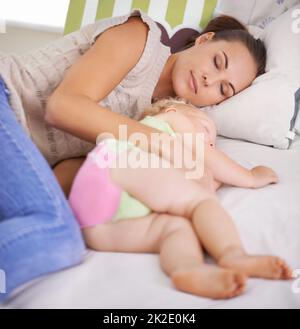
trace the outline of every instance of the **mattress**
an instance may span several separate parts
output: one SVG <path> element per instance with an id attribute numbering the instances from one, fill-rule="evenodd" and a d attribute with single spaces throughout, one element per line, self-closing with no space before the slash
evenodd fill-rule
<path id="1" fill-rule="evenodd" d="M 155 254 L 140 254 L 97 252 L 87 250 L 83 263 L 77 266 L 39 278 L 19 288 L 4 306 L 10 308 L 143 308 L 191 308 L 195 309 L 218 308 L 300 308 L 300 280 L 288 281 L 274 281 L 258 279 L 249 279 L 246 291 L 243 295 L 229 300 L 212 300 L 177 291 L 173 288 L 170 280 L 161 270 L 159 266 L 159 257 Z M 278 173 L 280 180 L 278 184 L 255 190 L 232 187 L 222 187 L 218 192 L 221 202 L 233 217 L 247 252 L 255 254 L 274 254 L 282 257 L 295 269 L 300 269 L 300 139 L 298 139 L 289 150 L 280 150 L 243 141 L 233 140 L 218 137 L 217 145 L 234 159 L 248 168 L 258 165 L 270 166 Z"/>

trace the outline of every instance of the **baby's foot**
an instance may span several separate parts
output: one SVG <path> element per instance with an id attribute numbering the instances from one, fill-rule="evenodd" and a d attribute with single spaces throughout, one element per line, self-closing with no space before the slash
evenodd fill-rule
<path id="1" fill-rule="evenodd" d="M 292 278 L 292 271 L 285 261 L 278 257 L 272 256 L 258 256 L 242 255 L 226 254 L 218 261 L 219 265 L 223 267 L 228 268 L 242 272 L 249 276 L 254 277 L 269 279 L 278 279 L 287 280 Z"/>
<path id="2" fill-rule="evenodd" d="M 240 295 L 244 290 L 246 283 L 247 276 L 231 270 L 225 269 L 210 265 L 199 265 L 199 266 L 177 271 L 171 275 L 172 282 L 178 290 L 208 298 L 218 299 L 231 298 Z"/>

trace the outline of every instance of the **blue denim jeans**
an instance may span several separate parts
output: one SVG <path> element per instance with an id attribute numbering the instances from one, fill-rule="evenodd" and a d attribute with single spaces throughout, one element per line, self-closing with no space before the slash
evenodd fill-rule
<path id="1" fill-rule="evenodd" d="M 6 300 L 15 288 L 28 281 L 44 274 L 60 270 L 82 262 L 84 251 L 84 245 L 79 227 L 64 195 L 54 176 L 50 167 L 45 159 L 17 121 L 8 101 L 9 92 L 0 76 L 0 275 L 0 302 Z"/>

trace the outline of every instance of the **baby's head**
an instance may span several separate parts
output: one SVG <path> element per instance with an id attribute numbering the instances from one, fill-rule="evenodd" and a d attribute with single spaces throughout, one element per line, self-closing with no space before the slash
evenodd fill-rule
<path id="1" fill-rule="evenodd" d="M 212 119 L 202 110 L 196 107 L 190 103 L 183 99 L 178 97 L 176 98 L 165 98 L 157 101 L 153 103 L 151 107 L 146 109 L 143 113 L 142 118 L 146 116 L 153 116 L 171 111 L 175 112 L 179 112 L 189 118 L 195 128 L 196 131 L 204 134 L 204 137 L 207 142 L 215 144 L 215 141 L 217 132 L 216 127 Z"/>

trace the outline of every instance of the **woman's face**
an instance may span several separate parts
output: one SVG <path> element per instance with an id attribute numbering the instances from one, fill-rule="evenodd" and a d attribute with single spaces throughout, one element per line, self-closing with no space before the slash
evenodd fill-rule
<path id="1" fill-rule="evenodd" d="M 217 104 L 236 94 L 249 86 L 256 77 L 257 66 L 253 58 L 247 48 L 241 42 L 213 41 L 214 32 L 209 32 L 197 38 L 194 46 L 179 53 L 173 68 L 172 75 L 173 88 L 176 95 L 186 99 L 196 106 L 205 106 Z"/>

